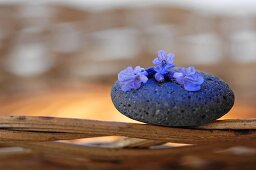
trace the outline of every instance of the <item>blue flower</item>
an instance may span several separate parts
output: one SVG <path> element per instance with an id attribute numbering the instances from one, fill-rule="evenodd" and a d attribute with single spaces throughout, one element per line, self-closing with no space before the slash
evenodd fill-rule
<path id="1" fill-rule="evenodd" d="M 181 67 L 173 74 L 173 76 L 179 84 L 182 84 L 184 86 L 185 90 L 190 91 L 196 91 L 200 90 L 201 86 L 201 85 L 204 81 L 204 78 L 196 71 L 195 67 L 191 67 L 193 66 L 187 68 Z"/>
<path id="2" fill-rule="evenodd" d="M 174 58 L 174 54 L 170 53 L 168 54 L 167 55 L 165 51 L 161 50 L 158 51 L 158 55 L 153 61 L 153 63 L 155 66 L 154 70 L 156 71 L 155 78 L 158 82 L 163 82 L 164 80 L 164 78 L 165 74 L 166 74 L 171 71 L 173 67 L 175 67 L 174 63 L 173 65 Z"/>
<path id="3" fill-rule="evenodd" d="M 141 87 L 142 84 L 146 83 L 148 79 L 147 77 L 148 73 L 144 70 L 146 69 L 139 67 L 141 66 L 137 66 L 133 69 L 132 67 L 128 67 L 120 72 L 118 75 L 118 79 L 120 86 L 121 84 L 121 89 L 125 92 L 129 91 L 133 89 L 137 89 Z"/>
<path id="4" fill-rule="evenodd" d="M 154 65 L 162 67 L 162 66 L 169 65 L 173 67 L 174 67 L 173 63 L 174 59 L 174 54 L 170 53 L 168 54 L 167 55 L 165 51 L 161 50 L 159 50 L 158 53 L 157 59 L 156 57 L 153 61 L 153 63 Z"/>

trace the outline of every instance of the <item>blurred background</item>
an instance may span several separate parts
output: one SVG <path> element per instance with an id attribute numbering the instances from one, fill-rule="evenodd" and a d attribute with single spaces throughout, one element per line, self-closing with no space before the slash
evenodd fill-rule
<path id="1" fill-rule="evenodd" d="M 175 64 L 186 66 L 193 65 L 203 71 L 218 75 L 230 84 L 235 93 L 236 101 L 234 108 L 223 118 L 247 118 L 256 116 L 256 10 L 256 1 L 250 0 L 225 1 L 217 0 L 175 0 L 171 1 L 163 0 L 156 1 L 150 0 L 125 0 L 121 1 L 105 0 L 84 1 L 80 0 L 40 0 L 36 1 L 30 0 L 0 0 L 0 114 L 23 114 L 68 117 L 132 122 L 133 121 L 119 114 L 112 104 L 110 96 L 111 85 L 117 78 L 117 73 L 129 65 L 133 66 L 140 65 L 146 67 L 150 66 L 152 60 L 156 55 L 158 50 L 162 49 L 176 54 Z"/>

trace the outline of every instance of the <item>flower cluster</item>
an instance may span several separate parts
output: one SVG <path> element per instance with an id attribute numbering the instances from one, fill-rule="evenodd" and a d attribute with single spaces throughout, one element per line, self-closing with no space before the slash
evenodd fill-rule
<path id="1" fill-rule="evenodd" d="M 183 85 L 184 89 L 188 91 L 196 91 L 200 90 L 202 84 L 203 84 L 204 80 L 200 73 L 196 71 L 195 67 L 192 66 L 187 68 L 181 67 L 177 67 L 173 64 L 174 60 L 174 54 L 170 53 L 168 55 L 165 51 L 161 50 L 160 50 L 157 57 L 152 61 L 155 66 L 146 70 L 145 69 L 140 67 L 141 66 L 137 66 L 133 69 L 132 67 L 128 67 L 120 72 L 118 75 L 118 81 L 121 86 L 121 88 L 124 92 L 129 91 L 133 89 L 137 89 L 139 88 L 148 81 L 148 77 L 149 77 L 153 76 L 157 82 L 163 82 L 166 80 L 174 80 L 178 83 L 182 85 Z"/>

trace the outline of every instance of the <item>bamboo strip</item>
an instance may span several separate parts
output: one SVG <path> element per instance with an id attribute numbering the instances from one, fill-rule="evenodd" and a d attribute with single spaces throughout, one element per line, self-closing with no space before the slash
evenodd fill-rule
<path id="1" fill-rule="evenodd" d="M 13 141 L 17 140 L 28 141 L 52 141 L 66 139 L 75 139 L 84 138 L 97 137 L 97 135 L 94 135 L 90 134 L 90 135 L 83 133 L 74 133 L 56 132 L 51 132 L 37 131 L 33 131 L 15 130 L 1 130 L 1 127 L 0 130 L 0 141 Z"/>
<path id="2" fill-rule="evenodd" d="M 205 125 L 203 125 L 196 128 L 199 129 L 207 129 L 211 130 L 215 129 L 222 130 L 232 130 L 230 129 L 236 130 L 240 129 L 241 130 L 252 129 L 256 129 L 256 119 L 252 118 L 250 119 L 231 119 L 217 120 L 209 124 Z"/>
<path id="3" fill-rule="evenodd" d="M 233 129 L 234 125 L 234 121 L 220 121 L 225 124 L 225 130 L 212 130 L 208 124 L 208 130 L 202 129 L 174 128 L 157 126 L 145 124 L 126 123 L 116 122 L 111 122 L 91 120 L 73 119 L 46 117 L 16 116 L 0 116 L 0 129 L 6 129 L 0 131 L 0 140 L 7 140 L 11 141 L 13 140 L 36 141 L 47 141 L 65 139 L 74 139 L 93 136 L 124 136 L 128 137 L 162 141 L 167 142 L 198 144 L 209 143 L 218 141 L 219 142 L 237 141 L 243 139 L 256 140 L 256 129 L 255 127 L 256 119 L 250 120 L 250 126 L 245 126 L 252 129 Z M 240 122 L 235 121 L 236 126 Z M 245 125 L 246 120 L 242 121 Z M 227 130 L 230 125 L 231 129 Z"/>

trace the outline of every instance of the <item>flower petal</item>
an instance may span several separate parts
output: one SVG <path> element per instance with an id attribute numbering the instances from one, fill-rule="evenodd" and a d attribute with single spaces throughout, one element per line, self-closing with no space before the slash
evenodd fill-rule
<path id="1" fill-rule="evenodd" d="M 176 82 L 180 84 L 184 84 L 185 83 L 185 79 L 182 77 L 180 78 L 176 78 Z"/>
<path id="2" fill-rule="evenodd" d="M 141 82 L 139 81 L 134 81 L 131 83 L 132 89 L 137 89 L 141 87 Z"/>
<path id="3" fill-rule="evenodd" d="M 121 90 L 125 92 L 129 91 L 133 88 L 128 84 L 124 85 L 121 85 Z"/>
<path id="4" fill-rule="evenodd" d="M 139 66 L 137 66 L 134 68 L 134 72 L 137 73 L 138 73 L 140 72 L 144 69 Z"/>
<path id="5" fill-rule="evenodd" d="M 156 81 L 161 82 L 165 81 L 164 80 L 164 76 L 162 74 L 158 73 L 157 72 L 154 76 L 156 80 Z"/>
<path id="6" fill-rule="evenodd" d="M 186 68 L 182 67 L 179 67 L 177 70 L 177 72 L 181 72 L 182 74 L 186 75 Z"/>
<path id="7" fill-rule="evenodd" d="M 165 68 L 163 69 L 167 71 L 165 72 L 171 71 L 172 68 L 176 66 L 172 64 L 167 64 L 162 68 Z"/>
<path id="8" fill-rule="evenodd" d="M 118 80 L 121 81 L 127 81 L 131 79 L 134 79 L 135 77 L 135 75 L 134 74 L 130 74 L 122 72 L 121 71 L 118 75 Z"/>
<path id="9" fill-rule="evenodd" d="M 203 84 L 204 80 L 204 78 L 198 73 L 194 74 L 196 75 L 196 84 L 200 85 Z"/>
<path id="10" fill-rule="evenodd" d="M 179 72 L 175 72 L 173 75 L 174 78 L 180 78 L 184 77 L 184 74 Z"/>
<path id="11" fill-rule="evenodd" d="M 159 66 L 163 63 L 158 59 L 160 58 L 155 58 L 152 63 L 157 66 Z"/>
<path id="12" fill-rule="evenodd" d="M 196 70 L 194 66 L 191 66 L 186 69 L 186 73 L 187 75 L 191 75 L 196 73 Z"/>
<path id="13" fill-rule="evenodd" d="M 184 84 L 184 86 L 185 90 L 190 91 L 196 91 L 200 90 L 201 86 L 200 88 L 200 85 L 193 84 L 193 83 L 188 82 Z"/>
<path id="14" fill-rule="evenodd" d="M 166 52 L 163 50 L 159 50 L 158 53 L 158 57 L 161 61 L 166 59 Z"/>
<path id="15" fill-rule="evenodd" d="M 167 55 L 167 59 L 166 60 L 168 64 L 172 64 L 174 61 L 174 54 L 170 53 Z"/>
<path id="16" fill-rule="evenodd" d="M 154 70 L 159 73 L 162 72 L 162 67 L 158 66 L 153 68 L 155 69 Z"/>
<path id="17" fill-rule="evenodd" d="M 140 81 L 145 84 L 148 80 L 147 76 L 143 75 L 140 75 Z"/>

